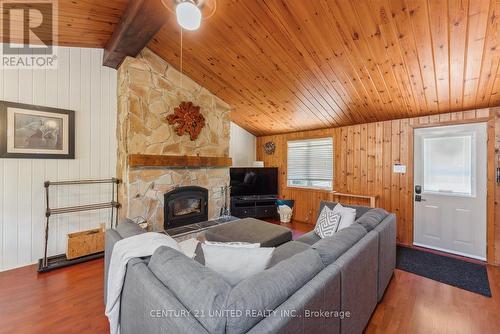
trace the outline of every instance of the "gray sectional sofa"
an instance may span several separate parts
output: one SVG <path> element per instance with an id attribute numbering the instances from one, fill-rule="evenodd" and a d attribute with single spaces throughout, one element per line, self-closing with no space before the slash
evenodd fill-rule
<path id="1" fill-rule="evenodd" d="M 293 241 L 286 242 L 275 249 L 271 262 L 266 270 L 246 279 L 234 286 L 229 285 L 219 275 L 198 262 L 168 247 L 161 247 L 149 258 L 136 258 L 129 261 L 122 294 L 120 323 L 122 334 L 143 333 L 355 333 L 362 333 L 368 322 L 377 304 L 381 300 L 395 268 L 396 252 L 396 217 L 382 210 L 351 206 L 357 209 L 356 223 L 330 237 L 321 239 L 312 231 Z M 142 232 L 130 224 L 120 224 L 117 230 L 106 231 L 106 271 L 113 245 L 118 239 Z M 333 207 L 336 203 L 322 202 L 321 206 L 327 205 Z"/>

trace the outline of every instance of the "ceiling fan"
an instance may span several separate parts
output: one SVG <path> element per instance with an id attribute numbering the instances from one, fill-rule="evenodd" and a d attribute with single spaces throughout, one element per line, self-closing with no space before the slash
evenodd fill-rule
<path id="1" fill-rule="evenodd" d="M 184 29 L 193 31 L 198 29 L 201 25 L 201 21 L 210 18 L 215 12 L 217 5 L 215 0 L 172 0 L 168 2 L 165 0 L 162 1 L 166 8 L 175 13 L 178 24 Z"/>

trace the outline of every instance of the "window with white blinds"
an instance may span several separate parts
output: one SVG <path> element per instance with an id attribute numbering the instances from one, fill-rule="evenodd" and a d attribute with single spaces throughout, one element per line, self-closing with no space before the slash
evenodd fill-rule
<path id="1" fill-rule="evenodd" d="M 317 188 L 322 189 L 332 189 L 333 179 L 333 138 L 328 138 L 291 141 L 288 142 L 287 175 L 287 180 L 288 186 Z"/>

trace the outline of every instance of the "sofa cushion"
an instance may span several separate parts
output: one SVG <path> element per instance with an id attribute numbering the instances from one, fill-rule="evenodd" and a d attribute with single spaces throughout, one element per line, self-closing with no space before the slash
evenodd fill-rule
<path id="1" fill-rule="evenodd" d="M 163 333 L 187 333 L 210 334 L 195 317 L 193 313 L 188 314 L 184 306 L 175 296 L 149 269 L 145 261 L 137 258 L 133 258 L 128 262 L 126 274 L 121 297 L 120 310 L 120 334 L 154 333 L 158 334 Z M 91 323 L 88 328 L 92 328 Z"/>
<path id="2" fill-rule="evenodd" d="M 321 240 L 321 236 L 320 238 L 314 231 L 311 231 L 303 235 L 297 239 L 295 240 L 310 245 L 312 245 L 318 241 Z"/>
<path id="3" fill-rule="evenodd" d="M 146 231 L 133 221 L 127 218 L 128 219 L 124 219 L 121 223 L 117 225 L 116 230 L 120 235 L 122 238 L 126 238 L 139 234 L 145 233 Z"/>
<path id="4" fill-rule="evenodd" d="M 234 287 L 229 296 L 227 303 L 227 309 L 237 313 L 241 313 L 241 316 L 227 317 L 226 334 L 240 333 L 245 333 L 257 323 L 263 319 L 262 314 L 277 307 L 320 272 L 324 267 L 318 254 L 314 250 L 309 249 L 293 256 L 258 274 L 244 280 Z"/>
<path id="5" fill-rule="evenodd" d="M 388 212 L 383 209 L 379 208 L 375 208 L 370 210 L 361 216 L 356 222 L 365 228 L 367 232 L 369 232 L 374 229 L 377 225 L 381 223 L 383 219 L 384 219 L 388 216 Z"/>
<path id="6" fill-rule="evenodd" d="M 169 247 L 161 247 L 156 250 L 152 256 L 148 266 L 151 271 L 176 297 L 186 308 L 194 314 L 207 331 L 211 333 L 223 333 L 227 319 L 223 316 L 215 316 L 211 317 L 207 315 L 223 311 L 226 305 L 226 301 L 231 291 L 231 286 L 217 273 L 195 261 L 187 257 L 183 254 Z"/>
<path id="7" fill-rule="evenodd" d="M 252 218 L 246 218 L 213 227 L 205 231 L 205 238 L 210 241 L 229 242 L 237 241 L 241 242 L 260 243 L 262 247 L 276 247 L 292 239 L 292 234 L 291 229 Z"/>
<path id="8" fill-rule="evenodd" d="M 363 206 L 347 205 L 342 205 L 345 207 L 356 209 L 356 215 L 355 219 L 357 219 L 363 215 L 365 213 L 371 209 L 371 208 Z M 333 210 L 338 203 L 337 202 L 321 201 L 318 213 L 319 216 L 319 214 L 325 205 L 326 206 Z"/>
<path id="9" fill-rule="evenodd" d="M 268 269 L 278 263 L 291 257 L 296 254 L 300 253 L 310 248 L 309 245 L 299 241 L 290 241 L 276 248 L 275 249 L 271 259 L 268 265 Z"/>
<path id="10" fill-rule="evenodd" d="M 324 265 L 327 266 L 332 263 L 367 234 L 366 230 L 360 225 L 355 223 L 350 226 L 338 232 L 331 237 L 323 238 L 310 247 L 316 251 L 317 251 Z"/>

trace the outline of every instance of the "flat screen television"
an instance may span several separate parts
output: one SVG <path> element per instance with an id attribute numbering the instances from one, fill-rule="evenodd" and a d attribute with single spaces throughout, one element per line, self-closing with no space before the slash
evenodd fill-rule
<path id="1" fill-rule="evenodd" d="M 278 195 L 278 168 L 241 168 L 230 168 L 230 174 L 231 196 L 261 196 Z"/>

